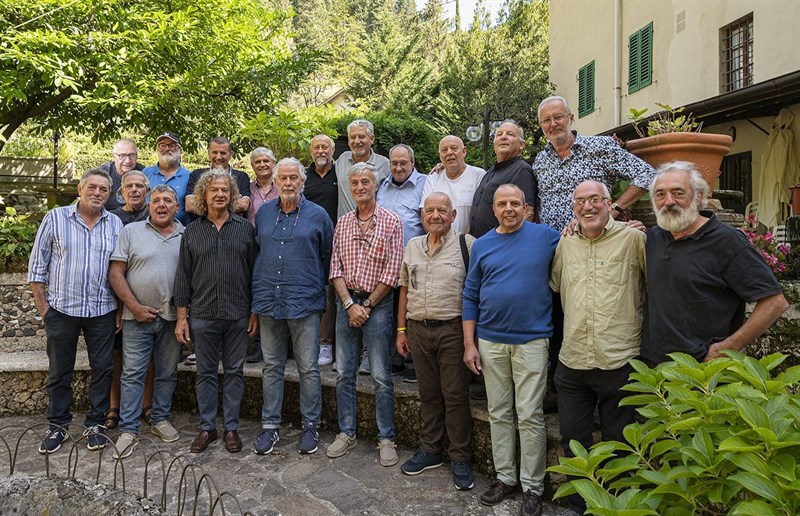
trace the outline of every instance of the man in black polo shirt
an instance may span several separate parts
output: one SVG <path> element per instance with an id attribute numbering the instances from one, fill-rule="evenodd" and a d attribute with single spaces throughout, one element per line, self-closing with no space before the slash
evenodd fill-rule
<path id="1" fill-rule="evenodd" d="M 335 145 L 334 141 L 326 135 L 318 134 L 311 141 L 310 148 L 312 163 L 308 166 L 304 192 L 306 199 L 323 207 L 335 226 L 337 221 L 338 199 L 338 187 L 337 178 L 333 156 Z M 327 302 L 326 309 L 322 317 L 320 331 L 320 350 L 318 363 L 322 366 L 331 364 L 333 360 L 333 349 L 332 345 L 335 332 L 335 320 L 336 316 L 335 293 L 332 285 L 328 284 L 326 288 Z"/>
<path id="2" fill-rule="evenodd" d="M 496 130 L 494 138 L 494 149 L 497 159 L 496 165 L 488 170 L 475 191 L 472 204 L 470 226 L 470 234 L 478 238 L 498 226 L 498 221 L 494 214 L 493 207 L 493 200 L 495 192 L 499 186 L 510 183 L 516 185 L 523 191 L 525 198 L 530 200 L 531 207 L 534 211 L 538 202 L 538 189 L 537 182 L 530 165 L 521 158 L 521 152 L 525 145 L 524 137 L 522 128 L 512 121 L 506 121 Z"/>
<path id="3" fill-rule="evenodd" d="M 235 181 L 239 190 L 240 197 L 235 206 L 235 213 L 245 217 L 249 208 L 251 196 L 250 185 L 250 177 L 244 172 L 233 168 L 229 165 L 232 154 L 230 141 L 226 137 L 219 136 L 213 138 L 209 141 L 208 152 L 210 164 L 210 168 L 203 168 L 192 171 L 187 185 L 185 205 L 191 220 L 197 219 L 199 215 L 194 203 L 194 188 L 201 175 L 213 168 L 228 170 Z"/>
<path id="4" fill-rule="evenodd" d="M 788 307 L 780 286 L 769 266 L 741 232 L 723 223 L 710 211 L 699 211 L 708 193 L 708 185 L 692 163 L 678 161 L 660 166 L 649 189 L 659 225 L 649 229 L 646 247 L 648 285 L 647 306 L 641 352 L 645 359 L 657 364 L 669 360 L 668 353 L 685 352 L 701 362 L 724 356 L 721 352 L 726 349 L 741 350 L 769 328 Z M 746 302 L 756 302 L 752 315 L 744 321 Z"/>

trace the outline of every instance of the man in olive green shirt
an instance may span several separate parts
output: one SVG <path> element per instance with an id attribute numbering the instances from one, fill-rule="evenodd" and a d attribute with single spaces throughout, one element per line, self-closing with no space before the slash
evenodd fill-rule
<path id="1" fill-rule="evenodd" d="M 611 201 L 607 186 L 595 181 L 583 181 L 573 192 L 573 211 L 578 223 L 575 233 L 561 239 L 556 251 L 551 272 L 551 287 L 560 294 L 565 313 L 563 342 L 555 375 L 562 442 L 565 452 L 570 455 L 569 442 L 574 439 L 588 449 L 593 443 L 594 411 L 598 407 L 602 440 L 624 440 L 623 428 L 634 421 L 634 407 L 620 407 L 619 402 L 626 394 L 622 390 L 632 369 L 628 362 L 639 354 L 646 294 L 645 234 L 611 218 Z M 578 494 L 569 497 L 569 508 L 580 515 L 585 511 L 585 503 Z"/>

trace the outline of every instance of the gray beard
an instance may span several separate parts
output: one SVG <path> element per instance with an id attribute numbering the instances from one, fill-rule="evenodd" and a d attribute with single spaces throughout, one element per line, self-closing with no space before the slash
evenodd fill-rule
<path id="1" fill-rule="evenodd" d="M 688 208 L 684 209 L 676 206 L 673 211 L 668 211 L 667 207 L 655 211 L 657 223 L 661 228 L 672 233 L 676 233 L 684 230 L 690 226 L 697 219 L 699 212 L 697 205 L 693 203 Z"/>
<path id="2" fill-rule="evenodd" d="M 177 153 L 171 156 L 163 155 L 159 155 L 159 164 L 165 166 L 173 167 L 179 164 L 181 160 L 181 155 Z"/>

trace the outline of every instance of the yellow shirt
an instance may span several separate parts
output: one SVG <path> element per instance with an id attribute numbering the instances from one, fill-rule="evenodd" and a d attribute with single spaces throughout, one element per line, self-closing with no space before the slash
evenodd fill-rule
<path id="1" fill-rule="evenodd" d="M 610 370 L 620 368 L 639 354 L 646 294 L 645 234 L 611 218 L 601 235 L 594 240 L 587 239 L 577 231 L 573 235 L 562 238 L 557 248 L 551 270 L 551 287 L 560 294 L 564 312 L 564 337 L 559 359 L 568 368 L 582 370 L 595 369 Z"/>

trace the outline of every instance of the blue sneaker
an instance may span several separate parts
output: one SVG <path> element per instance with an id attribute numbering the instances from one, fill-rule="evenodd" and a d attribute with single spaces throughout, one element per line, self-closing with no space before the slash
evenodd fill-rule
<path id="1" fill-rule="evenodd" d="M 62 445 L 63 441 L 70 438 L 70 436 L 66 429 L 60 428 L 56 428 L 54 429 L 48 429 L 46 434 L 38 450 L 42 454 L 49 454 L 58 451 Z"/>
<path id="2" fill-rule="evenodd" d="M 435 468 L 441 466 L 443 463 L 441 453 L 436 454 L 418 450 L 413 457 L 404 463 L 401 467 L 402 472 L 407 475 L 416 475 L 426 470 Z"/>
<path id="3" fill-rule="evenodd" d="M 273 451 L 275 443 L 279 442 L 279 431 L 276 427 L 272 429 L 263 429 L 257 438 L 254 444 L 254 450 L 256 454 L 263 455 L 269 454 Z"/>
<path id="4" fill-rule="evenodd" d="M 109 443 L 109 439 L 105 435 L 106 428 L 102 425 L 95 425 L 86 429 L 82 434 L 87 437 L 87 449 L 91 451 L 102 449 Z"/>
<path id="5" fill-rule="evenodd" d="M 319 439 L 318 428 L 318 424 L 311 422 L 303 422 L 302 426 L 302 430 L 298 445 L 298 452 L 302 454 L 310 454 L 316 452 L 318 448 Z"/>
<path id="6" fill-rule="evenodd" d="M 452 461 L 451 464 L 453 479 L 456 489 L 461 490 L 469 490 L 473 488 L 474 484 L 474 478 L 469 463 L 465 461 Z"/>

